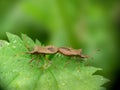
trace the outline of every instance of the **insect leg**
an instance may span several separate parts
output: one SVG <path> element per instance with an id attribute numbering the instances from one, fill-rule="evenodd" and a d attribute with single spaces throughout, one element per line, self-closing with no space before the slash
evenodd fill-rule
<path id="1" fill-rule="evenodd" d="M 29 63 L 33 62 L 34 59 L 35 61 L 35 58 L 32 58 L 29 62 Z"/>
<path id="2" fill-rule="evenodd" d="M 38 56 L 37 54 L 37 56 L 33 58 L 28 62 L 30 63 L 34 61 Z M 32 57 L 32 54 L 31 55 Z"/>
<path id="3" fill-rule="evenodd" d="M 64 65 L 64 69 L 69 63 L 70 65 L 71 59 L 73 57 L 69 57 L 69 59 Z"/>

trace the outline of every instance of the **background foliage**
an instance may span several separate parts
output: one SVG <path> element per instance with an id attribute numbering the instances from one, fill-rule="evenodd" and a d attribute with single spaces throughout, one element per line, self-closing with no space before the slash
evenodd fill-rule
<path id="1" fill-rule="evenodd" d="M 91 59 L 90 62 L 92 65 L 103 68 L 103 71 L 99 73 L 108 78 L 112 81 L 107 85 L 108 89 L 115 87 L 118 87 L 114 85 L 116 78 L 117 74 L 119 76 L 119 53 L 118 47 L 120 44 L 118 43 L 119 39 L 118 28 L 115 26 L 118 26 L 119 20 L 119 1 L 117 0 L 100 0 L 48 0 L 29 0 L 25 1 L 23 0 L 19 1 L 15 0 L 0 0 L 0 38 L 3 39 L 7 39 L 6 34 L 5 32 L 8 31 L 16 34 L 19 35 L 22 33 L 26 33 L 26 34 L 34 39 L 38 38 L 44 45 L 51 44 L 58 46 L 70 46 L 76 48 L 82 48 L 85 53 L 91 55 L 95 59 Z M 96 54 L 96 49 L 100 49 L 100 52 Z"/>

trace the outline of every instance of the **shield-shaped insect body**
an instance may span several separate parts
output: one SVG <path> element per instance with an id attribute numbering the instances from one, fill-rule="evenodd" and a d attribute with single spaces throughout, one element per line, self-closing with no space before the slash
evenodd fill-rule
<path id="1" fill-rule="evenodd" d="M 33 50 L 34 51 L 28 52 L 31 54 L 54 54 L 58 52 L 58 48 L 54 46 L 48 45 L 50 46 L 41 47 L 43 46 L 35 46 Z"/>
<path id="2" fill-rule="evenodd" d="M 72 56 L 76 57 L 87 58 L 87 56 L 82 54 L 82 49 L 75 49 L 67 47 L 60 47 L 58 50 L 60 53 L 66 56 Z"/>

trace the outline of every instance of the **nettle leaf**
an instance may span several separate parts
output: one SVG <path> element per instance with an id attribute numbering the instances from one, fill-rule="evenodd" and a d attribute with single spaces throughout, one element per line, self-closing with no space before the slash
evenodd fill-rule
<path id="1" fill-rule="evenodd" d="M 101 70 L 100 68 L 96 68 L 91 66 L 86 66 L 84 62 L 85 61 L 77 60 L 73 59 L 75 58 L 64 57 L 66 56 L 55 54 L 52 58 L 48 58 L 51 56 L 42 57 L 41 55 L 32 55 L 25 53 L 27 52 L 36 45 L 40 45 L 41 44 L 37 39 L 35 43 L 34 42 L 34 41 L 27 36 L 23 34 L 22 37 L 22 39 L 15 35 L 8 33 L 7 34 L 9 41 L 9 45 L 8 43 L 4 45 L 4 43 L 0 49 L 0 83 L 2 87 L 4 87 L 5 90 L 101 90 L 106 89 L 101 86 L 109 80 L 99 75 L 93 75 L 96 71 Z M 31 58 L 32 59 L 34 58 L 33 62 L 30 63 Z"/>

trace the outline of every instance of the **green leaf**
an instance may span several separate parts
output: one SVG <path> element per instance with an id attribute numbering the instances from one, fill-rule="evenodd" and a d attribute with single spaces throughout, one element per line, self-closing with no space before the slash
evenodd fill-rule
<path id="1" fill-rule="evenodd" d="M 8 42 L 4 40 L 0 40 L 0 48 L 5 46 L 9 44 Z"/>
<path id="2" fill-rule="evenodd" d="M 39 40 L 37 38 L 35 42 L 36 45 L 40 45 L 41 47 L 41 44 Z"/>
<path id="3" fill-rule="evenodd" d="M 34 47 L 34 41 L 30 38 L 24 34 L 22 34 L 22 38 L 25 46 L 27 47 L 25 48 L 32 49 L 30 48 Z"/>
<path id="4" fill-rule="evenodd" d="M 0 48 L 0 76 L 1 86 L 4 87 L 5 90 L 101 90 L 105 89 L 101 86 L 109 80 L 99 75 L 93 75 L 96 71 L 101 70 L 100 68 L 96 68 L 91 66 L 86 66 L 85 63 L 80 60 L 76 60 L 75 58 L 71 58 L 61 55 L 54 55 L 49 61 L 47 57 L 44 57 L 40 55 L 31 55 L 24 53 L 30 50 L 25 46 L 27 45 L 30 49 L 32 48 L 36 45 L 30 38 L 25 35 L 22 35 L 22 41 L 18 36 L 8 33 L 7 34 L 7 35 L 9 39 L 9 44 L 4 46 Z M 33 62 L 30 63 L 31 58 L 32 59 L 35 58 L 33 61 Z M 37 41 L 35 42 L 41 44 L 39 43 L 41 42 Z"/>

